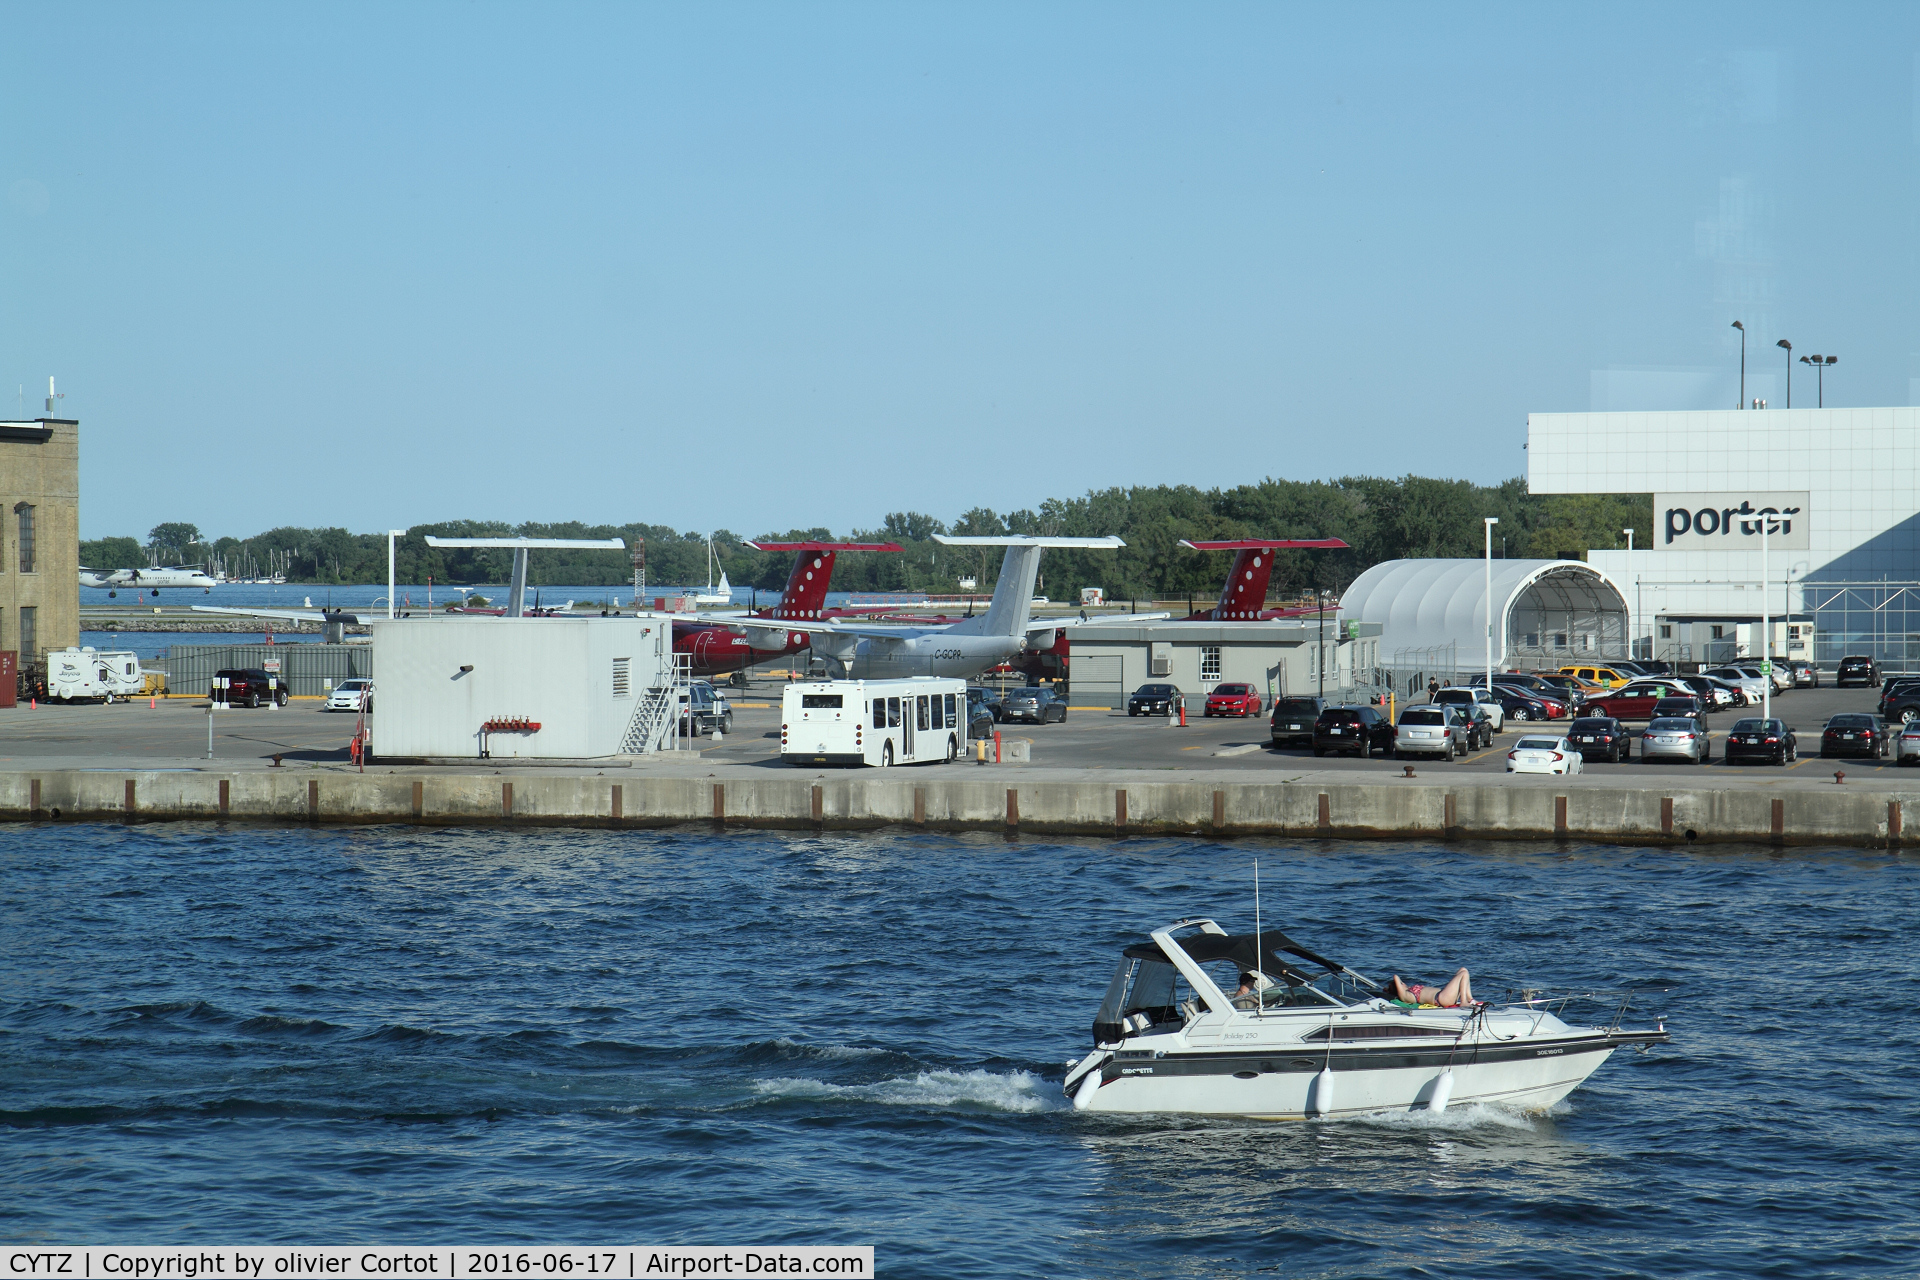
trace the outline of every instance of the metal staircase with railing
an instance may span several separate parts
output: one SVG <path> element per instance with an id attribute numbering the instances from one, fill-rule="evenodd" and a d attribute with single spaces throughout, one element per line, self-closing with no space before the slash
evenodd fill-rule
<path id="1" fill-rule="evenodd" d="M 691 681 L 691 654 L 674 653 L 670 667 L 663 670 L 668 676 L 668 683 L 647 688 L 637 703 L 623 740 L 622 752 L 632 755 L 643 755 L 678 748 L 680 709 L 688 700 Z"/>

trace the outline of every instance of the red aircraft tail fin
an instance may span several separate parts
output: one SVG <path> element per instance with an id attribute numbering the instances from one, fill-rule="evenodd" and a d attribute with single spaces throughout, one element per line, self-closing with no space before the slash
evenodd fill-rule
<path id="1" fill-rule="evenodd" d="M 1272 552 L 1277 549 L 1342 549 L 1349 545 L 1338 539 L 1314 539 L 1310 540 L 1245 540 L 1198 542 L 1182 540 L 1181 545 L 1201 551 L 1233 550 L 1237 552 L 1215 608 L 1193 618 L 1218 621 L 1258 619 L 1264 607 L 1272 569 Z"/>
<path id="2" fill-rule="evenodd" d="M 904 551 L 898 543 L 846 543 L 806 542 L 796 543 L 748 542 L 747 545 L 762 551 L 793 551 L 796 557 L 780 602 L 770 615 L 777 618 L 812 619 L 821 617 L 837 552 L 845 551 Z"/>

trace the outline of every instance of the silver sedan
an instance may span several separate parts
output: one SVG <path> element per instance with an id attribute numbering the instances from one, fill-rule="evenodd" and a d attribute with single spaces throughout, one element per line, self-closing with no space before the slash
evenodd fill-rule
<path id="1" fill-rule="evenodd" d="M 1710 736 L 1701 721 L 1686 717 L 1664 717 L 1651 720 L 1642 737 L 1641 757 L 1646 761 L 1664 758 L 1679 758 L 1696 764 L 1705 763 L 1711 756 Z"/>

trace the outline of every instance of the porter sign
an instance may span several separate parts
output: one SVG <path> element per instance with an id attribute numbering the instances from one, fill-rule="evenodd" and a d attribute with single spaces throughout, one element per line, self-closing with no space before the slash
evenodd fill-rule
<path id="1" fill-rule="evenodd" d="M 1658 548 L 1677 550 L 1759 550 L 1764 527 L 1771 550 L 1808 550 L 1808 492 L 1680 493 L 1654 495 Z"/>

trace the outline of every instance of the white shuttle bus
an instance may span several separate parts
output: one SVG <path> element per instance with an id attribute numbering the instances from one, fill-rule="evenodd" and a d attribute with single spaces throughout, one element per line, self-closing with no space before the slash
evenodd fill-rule
<path id="1" fill-rule="evenodd" d="M 895 679 L 819 681 L 791 684 L 783 694 L 781 738 L 782 760 L 795 765 L 839 764 L 879 766 L 956 760 L 966 740 L 967 699 L 965 681 L 957 678 L 913 677 Z"/>

